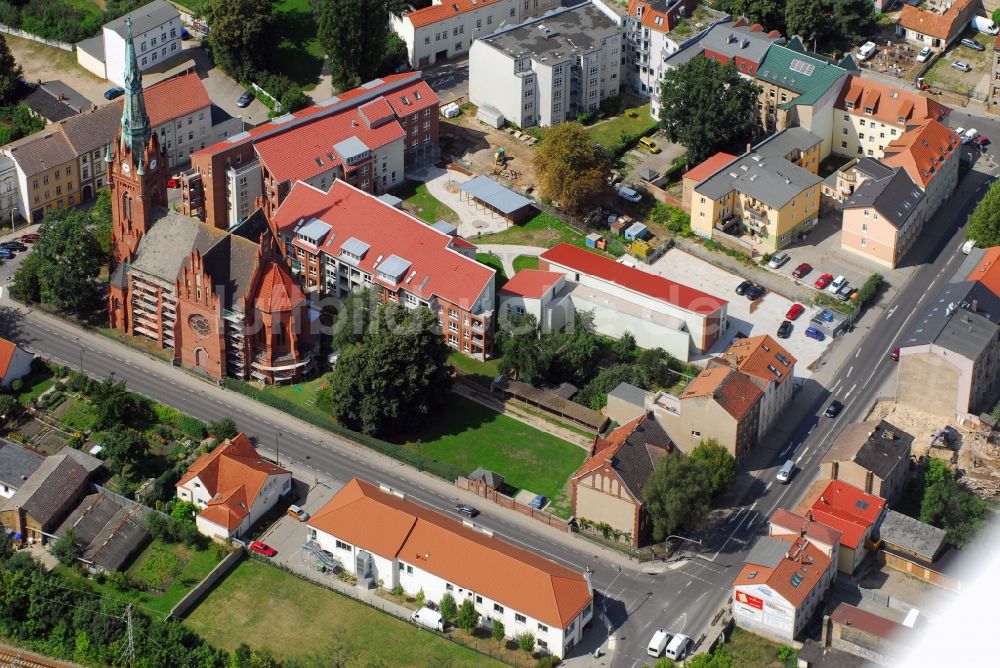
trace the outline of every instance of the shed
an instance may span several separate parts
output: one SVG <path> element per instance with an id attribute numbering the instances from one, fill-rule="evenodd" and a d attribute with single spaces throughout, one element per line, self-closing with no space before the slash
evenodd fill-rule
<path id="1" fill-rule="evenodd" d="M 630 242 L 639 239 L 644 239 L 649 236 L 649 232 L 647 226 L 640 222 L 635 222 L 624 231 L 625 239 Z"/>
<path id="2" fill-rule="evenodd" d="M 486 124 L 494 128 L 499 129 L 503 127 L 505 123 L 505 118 L 501 112 L 491 107 L 483 105 L 479 107 L 477 113 L 477 119 Z"/>
<path id="3" fill-rule="evenodd" d="M 397 209 L 402 209 L 402 199 L 396 196 L 386 193 L 379 196 L 378 195 L 378 199 L 391 206 Z"/>
<path id="4" fill-rule="evenodd" d="M 606 412 L 609 418 L 620 424 L 625 424 L 642 415 L 646 410 L 645 406 L 646 400 L 646 391 L 627 382 L 623 382 L 608 393 L 607 408 Z"/>
<path id="5" fill-rule="evenodd" d="M 618 217 L 616 221 L 615 221 L 610 224 L 610 228 L 614 234 L 622 234 L 624 229 L 629 225 L 629 221 L 620 217 Z"/>
<path id="6" fill-rule="evenodd" d="M 500 474 L 481 467 L 479 467 L 466 477 L 471 480 L 481 480 L 490 488 L 498 491 L 502 489 L 504 482 L 504 477 Z"/>
<path id="7" fill-rule="evenodd" d="M 647 182 L 651 182 L 656 180 L 660 175 L 658 172 L 649 168 L 643 168 L 639 173 L 640 179 Z"/>
<path id="8" fill-rule="evenodd" d="M 600 433 L 608 423 L 608 418 L 601 414 L 586 407 L 563 398 L 552 392 L 517 381 L 508 381 L 501 377 L 493 382 L 493 390 L 500 392 L 504 399 L 518 399 L 526 404 L 545 411 L 588 429 Z"/>
<path id="9" fill-rule="evenodd" d="M 592 233 L 587 235 L 586 240 L 586 245 L 591 248 L 602 249 L 604 248 L 605 244 L 603 236 L 597 233 Z"/>
<path id="10" fill-rule="evenodd" d="M 460 190 L 476 204 L 512 222 L 522 219 L 530 213 L 532 205 L 531 200 L 505 187 L 485 176 L 480 175 L 460 185 Z"/>

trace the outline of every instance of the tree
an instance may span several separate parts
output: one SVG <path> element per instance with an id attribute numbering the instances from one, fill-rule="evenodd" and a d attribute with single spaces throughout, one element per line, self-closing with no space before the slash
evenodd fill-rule
<path id="1" fill-rule="evenodd" d="M 294 86 L 287 91 L 281 96 L 280 101 L 283 113 L 291 113 L 302 109 L 309 105 L 309 100 L 300 87 Z"/>
<path id="2" fill-rule="evenodd" d="M 704 468 L 710 483 L 711 496 L 715 497 L 725 492 L 731 484 L 735 476 L 735 458 L 715 438 L 701 440 L 691 453 L 690 457 Z"/>
<path id="3" fill-rule="evenodd" d="M 697 530 L 704 524 L 709 512 L 711 489 L 711 482 L 704 467 L 689 457 L 679 454 L 662 458 L 658 466 L 647 480 L 643 493 L 653 524 L 653 536 L 656 541 L 661 541 L 678 530 Z"/>
<path id="4" fill-rule="evenodd" d="M 520 381 L 531 384 L 543 379 L 548 375 L 551 362 L 548 351 L 543 348 L 540 328 L 536 318 L 530 313 L 507 321 L 502 324 L 503 330 L 498 338 L 502 356 L 502 370 L 506 373 L 510 373 Z"/>
<path id="5" fill-rule="evenodd" d="M 112 214 L 110 194 L 109 188 L 105 187 L 100 190 L 89 212 L 89 216 L 94 230 L 95 237 L 105 258 L 109 258 L 112 251 Z"/>
<path id="6" fill-rule="evenodd" d="M 194 523 L 194 519 L 198 512 L 198 508 L 191 501 L 179 500 L 174 505 L 170 514 L 171 518 L 181 522 Z"/>
<path id="7" fill-rule="evenodd" d="M 379 69 L 379 75 L 391 74 L 408 62 L 408 51 L 405 41 L 394 31 L 390 31 L 387 37 L 382 59 Z"/>
<path id="8" fill-rule="evenodd" d="M 122 480 L 126 480 L 126 471 L 140 462 L 148 452 L 149 448 L 148 441 L 141 433 L 129 428 L 122 423 L 114 426 L 111 430 L 100 433 L 97 439 L 102 448 L 101 453 L 104 457 L 105 463 L 110 470 L 118 474 Z"/>
<path id="9" fill-rule="evenodd" d="M 342 90 L 354 87 L 375 78 L 383 61 L 388 38 L 389 9 L 387 0 L 313 0 L 313 10 L 318 39 L 329 57 L 329 67 L 335 89 Z"/>
<path id="10" fill-rule="evenodd" d="M 967 239 L 974 240 L 977 246 L 985 248 L 1000 245 L 1000 180 L 995 180 L 981 199 L 968 219 L 968 224 L 965 235 Z"/>
<path id="11" fill-rule="evenodd" d="M 529 632 L 524 632 L 517 637 L 518 644 L 521 650 L 527 653 L 534 652 L 536 642 L 533 634 Z"/>
<path id="12" fill-rule="evenodd" d="M 77 535 L 73 529 L 69 529 L 60 537 L 55 541 L 50 549 L 51 552 L 61 564 L 68 566 L 72 566 L 81 555 L 83 551 L 78 542 Z"/>
<path id="13" fill-rule="evenodd" d="M 416 594 L 414 599 L 419 609 L 423 607 L 426 600 L 426 596 L 422 587 Z"/>
<path id="14" fill-rule="evenodd" d="M 477 626 L 480 616 L 476 611 L 473 602 L 469 597 L 463 600 L 457 614 L 457 625 L 464 630 L 471 634 Z"/>
<path id="15" fill-rule="evenodd" d="M 149 412 L 148 403 L 145 399 L 128 391 L 125 380 L 115 380 L 113 374 L 103 381 L 92 385 L 90 396 L 96 418 L 95 423 L 95 430 L 106 430 L 126 425 L 134 426 L 145 421 L 148 417 Z"/>
<path id="16" fill-rule="evenodd" d="M 921 499 L 919 520 L 946 530 L 948 542 L 959 548 L 963 548 L 970 543 L 984 522 L 984 517 L 989 511 L 988 505 L 976 495 L 958 483 L 955 472 L 951 470 L 945 462 L 932 458 L 926 465 L 921 475 L 923 494 Z"/>
<path id="17" fill-rule="evenodd" d="M 458 613 L 457 605 L 453 596 L 449 593 L 445 593 L 439 603 L 440 613 L 443 619 L 448 622 L 454 621 Z"/>
<path id="18" fill-rule="evenodd" d="M 815 38 L 821 38 L 825 33 L 829 24 L 821 0 L 787 0 L 785 8 L 785 22 L 788 35 L 797 35 L 807 42 Z"/>
<path id="19" fill-rule="evenodd" d="M 331 351 L 342 351 L 352 344 L 362 341 L 370 328 L 374 313 L 379 303 L 377 295 L 374 289 L 365 289 L 350 293 L 340 305 L 331 330 Z"/>
<path id="20" fill-rule="evenodd" d="M 551 200 L 557 201 L 567 211 L 578 212 L 601 196 L 606 187 L 604 179 L 608 164 L 604 154 L 581 124 L 574 122 L 567 122 L 548 129 L 533 159 L 542 194 Z"/>
<path id="21" fill-rule="evenodd" d="M 630 363 L 635 361 L 641 352 L 637 345 L 634 337 L 629 331 L 625 331 L 620 338 L 614 341 L 610 347 L 615 356 L 617 362 L 622 363 Z"/>
<path id="22" fill-rule="evenodd" d="M 874 4 L 869 0 L 826 0 L 824 8 L 828 16 L 829 26 L 828 38 L 841 42 L 850 42 L 855 43 L 865 41 L 874 29 Z"/>
<path id="23" fill-rule="evenodd" d="M 493 620 L 491 632 L 491 637 L 497 642 L 498 646 L 506 639 L 505 628 L 503 622 L 499 620 Z"/>
<path id="24" fill-rule="evenodd" d="M 571 332 L 552 335 L 548 340 L 548 344 L 551 349 L 550 355 L 554 362 L 555 372 L 559 379 L 567 379 L 577 384 L 585 383 L 597 373 L 597 366 L 603 351 L 601 343 L 596 334 L 593 311 L 578 311 L 574 315 L 574 323 Z"/>
<path id="25" fill-rule="evenodd" d="M 13 101 L 18 83 L 19 79 L 23 73 L 22 67 L 16 61 L 8 45 L 4 36 L 0 34 L 0 104 L 7 104 Z"/>
<path id="26" fill-rule="evenodd" d="M 739 147 L 741 153 L 744 144 L 754 136 L 758 124 L 757 108 L 760 89 L 753 81 L 742 78 L 733 63 L 723 64 L 701 57 L 692 59 L 675 69 L 668 69 L 664 74 L 660 95 L 660 122 L 670 141 L 682 143 L 687 150 L 690 164 L 697 164 L 719 151 Z"/>
<path id="27" fill-rule="evenodd" d="M 441 336 L 437 317 L 425 307 L 410 310 L 393 304 L 383 304 L 378 308 L 368 336 L 363 345 L 350 345 L 342 352 L 330 377 L 330 399 L 334 417 L 344 426 L 370 434 L 381 434 L 412 431 L 447 397 L 451 381 L 445 367 L 450 350 Z"/>
<path id="28" fill-rule="evenodd" d="M 90 220 L 86 215 L 76 210 L 50 213 L 46 216 L 39 230 L 40 237 L 16 274 L 14 289 L 22 299 L 45 303 L 58 310 L 85 313 L 99 301 L 99 285 L 97 279 L 104 262 L 100 247 L 93 232 L 89 228 Z"/>
<path id="29" fill-rule="evenodd" d="M 9 394 L 0 395 L 0 417 L 7 419 L 13 418 L 21 409 L 21 405 L 17 399 L 17 398 Z"/>
<path id="30" fill-rule="evenodd" d="M 233 438 L 239 434 L 239 430 L 231 417 L 227 416 L 219 420 L 211 423 L 207 427 L 207 432 L 220 441 Z"/>
<path id="31" fill-rule="evenodd" d="M 237 80 L 245 81 L 253 78 L 257 71 L 263 68 L 269 54 L 269 46 L 275 42 L 276 16 L 271 0 L 205 0 L 202 8 L 206 19 L 211 26 L 210 42 L 215 62 Z"/>

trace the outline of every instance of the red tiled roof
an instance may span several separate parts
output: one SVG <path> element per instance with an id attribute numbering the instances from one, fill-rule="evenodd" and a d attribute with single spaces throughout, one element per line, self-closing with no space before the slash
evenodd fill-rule
<path id="1" fill-rule="evenodd" d="M 272 222 L 276 229 L 289 237 L 300 223 L 316 218 L 331 226 L 332 232 L 327 236 L 320 250 L 334 256 L 339 256 L 342 243 L 353 237 L 367 244 L 370 248 L 357 266 L 374 277 L 374 281 L 393 290 L 404 289 L 426 300 L 435 295 L 470 312 L 493 279 L 494 270 L 450 248 L 453 237 L 438 231 L 406 213 L 338 179 L 326 193 L 303 182 L 296 182 L 274 215 Z M 411 263 L 399 287 L 378 280 L 375 264 L 394 254 Z"/>
<path id="2" fill-rule="evenodd" d="M 906 634 L 910 632 L 909 628 L 891 620 L 842 602 L 837 607 L 830 616 L 831 621 L 843 625 L 852 627 L 883 638 L 889 638 L 898 634 Z"/>
<path id="3" fill-rule="evenodd" d="M 737 157 L 725 152 L 718 152 L 684 173 L 683 178 L 692 181 L 696 184 L 706 179 L 713 174 L 731 163 Z"/>
<path id="4" fill-rule="evenodd" d="M 150 125 L 154 128 L 170 120 L 210 107 L 212 103 L 205 87 L 197 73 L 192 72 L 164 80 L 145 88 L 143 92 L 147 113 L 150 119 Z M 124 101 L 118 100 L 118 107 L 122 108 Z"/>
<path id="5" fill-rule="evenodd" d="M 967 281 L 978 281 L 1000 298 L 1000 246 L 996 246 L 985 249 L 985 253 L 983 258 L 971 273 L 967 276 Z"/>
<path id="6" fill-rule="evenodd" d="M 939 14 L 932 11 L 923 11 L 912 5 L 904 4 L 897 22 L 902 27 L 946 41 L 955 27 L 955 22 L 963 12 L 974 0 L 957 0 L 943 13 Z"/>
<path id="7" fill-rule="evenodd" d="M 885 508 L 885 500 L 872 494 L 868 494 L 849 484 L 839 480 L 833 480 L 826 488 L 812 506 L 813 519 L 842 532 L 841 545 L 854 550 L 859 546 L 867 531 L 878 520 Z"/>
<path id="8" fill-rule="evenodd" d="M 272 313 L 291 310 L 305 299 L 304 295 L 300 287 L 288 272 L 282 263 L 272 261 L 258 288 L 255 306 L 258 310 L 267 313 Z"/>
<path id="9" fill-rule="evenodd" d="M 936 120 L 930 120 L 905 132 L 898 138 L 889 143 L 885 149 L 883 162 L 892 167 L 902 166 L 914 182 L 925 190 L 947 160 L 960 147 L 960 139 L 956 133 Z"/>
<path id="10" fill-rule="evenodd" d="M 578 272 L 587 274 L 627 289 L 692 312 L 707 315 L 714 313 L 726 305 L 727 301 L 701 291 L 650 273 L 621 264 L 596 253 L 584 250 L 566 243 L 562 243 L 541 254 L 540 258 L 550 263 Z"/>
<path id="11" fill-rule="evenodd" d="M 774 510 L 769 520 L 772 528 L 777 527 L 798 535 L 804 530 L 807 537 L 831 546 L 838 545 L 842 534 L 839 530 L 782 508 Z"/>
<path id="12" fill-rule="evenodd" d="M 772 381 L 779 384 L 790 378 L 797 360 L 773 338 L 766 334 L 734 340 L 730 346 L 720 357 L 725 361 L 747 375 L 760 379 L 766 384 Z"/>
<path id="13" fill-rule="evenodd" d="M 771 538 L 789 543 L 789 549 L 785 557 L 772 568 L 757 564 L 745 563 L 733 582 L 733 586 L 765 584 L 797 608 L 801 605 L 818 584 L 831 564 L 830 558 L 807 539 L 796 536 L 776 536 Z"/>
<path id="14" fill-rule="evenodd" d="M 859 116 L 872 117 L 889 124 L 895 125 L 919 122 L 932 119 L 941 121 L 951 112 L 950 108 L 936 101 L 912 91 L 906 91 L 875 80 L 854 75 L 850 75 L 846 84 L 843 88 L 836 104 L 837 109 Z M 853 109 L 847 110 L 847 102 L 852 103 Z M 873 110 L 872 114 L 865 113 L 866 107 Z"/>
<path id="15" fill-rule="evenodd" d="M 452 17 L 461 14 L 497 4 L 500 0 L 443 0 L 442 4 L 435 4 L 404 14 L 403 18 L 410 21 L 414 28 L 420 28 Z"/>
<path id="16" fill-rule="evenodd" d="M 541 270 L 522 269 L 502 287 L 502 292 L 527 298 L 540 298 L 565 275 L 561 273 Z"/>
<path id="17" fill-rule="evenodd" d="M 6 376 L 10 364 L 17 349 L 17 344 L 4 338 L 0 337 L 0 379 Z"/>
<path id="18" fill-rule="evenodd" d="M 710 396 L 735 419 L 741 420 L 763 395 L 762 390 L 744 373 L 727 366 L 714 366 L 704 370 L 689 383 L 680 397 L 681 400 L 706 396 Z"/>
<path id="19" fill-rule="evenodd" d="M 383 491 L 371 483 L 353 478 L 321 509 L 307 522 L 309 526 L 385 558 L 407 562 L 458 586 L 475 592 L 545 623 L 564 629 L 593 601 L 590 586 L 582 574 L 526 550 L 470 528 L 451 518 L 413 502 Z"/>

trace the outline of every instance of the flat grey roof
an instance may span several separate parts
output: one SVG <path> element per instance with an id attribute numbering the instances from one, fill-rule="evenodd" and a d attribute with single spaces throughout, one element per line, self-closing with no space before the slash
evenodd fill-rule
<path id="1" fill-rule="evenodd" d="M 620 400 L 640 407 L 644 406 L 646 393 L 643 389 L 623 381 L 608 394 L 609 398 L 614 397 Z"/>
<path id="2" fill-rule="evenodd" d="M 976 280 L 967 282 L 945 284 L 931 303 L 919 316 L 901 342 L 901 347 L 924 345 L 934 342 L 956 352 L 978 356 L 977 350 L 984 344 L 983 337 L 991 324 L 994 328 L 1000 321 L 1000 298 Z M 973 327 L 971 322 L 965 327 L 966 336 L 953 329 L 949 335 L 945 337 L 945 330 L 951 320 L 961 313 L 968 313 L 967 309 L 971 309 L 975 303 L 976 314 L 971 314 L 978 326 Z"/>
<path id="3" fill-rule="evenodd" d="M 875 208 L 889 223 L 898 228 L 907 222 L 916 210 L 923 197 L 923 193 L 911 180 L 905 169 L 899 167 L 891 177 L 881 179 L 867 178 L 844 205 L 844 209 L 859 208 Z"/>
<path id="4" fill-rule="evenodd" d="M 483 174 L 463 183 L 460 187 L 461 191 L 479 200 L 504 214 L 510 214 L 531 205 L 531 200 L 518 194 L 511 190 L 502 186 Z"/>
<path id="5" fill-rule="evenodd" d="M 779 564 L 787 554 L 790 547 L 789 542 L 777 538 L 767 537 L 761 537 L 752 547 L 745 559 L 745 563 L 756 565 L 768 568 L 773 568 Z"/>
<path id="6" fill-rule="evenodd" d="M 399 208 L 403 200 L 391 194 L 386 193 L 379 196 L 378 195 L 378 199 L 395 208 Z"/>
<path id="7" fill-rule="evenodd" d="M 328 224 L 318 219 L 313 218 L 295 231 L 295 234 L 302 236 L 314 241 L 317 244 L 321 242 L 327 234 L 331 231 L 332 227 Z"/>
<path id="8" fill-rule="evenodd" d="M 600 47 L 602 39 L 621 34 L 623 29 L 590 2 L 551 13 L 542 17 L 498 32 L 480 40 L 514 58 L 529 56 L 535 57 L 550 56 L 561 58 L 571 54 L 585 53 Z"/>
<path id="9" fill-rule="evenodd" d="M 888 510 L 879 529 L 880 538 L 891 545 L 916 554 L 930 562 L 934 560 L 944 545 L 946 537 L 946 531 L 934 527 L 902 514 L 893 510 Z"/>
<path id="10" fill-rule="evenodd" d="M 755 198 L 774 208 L 781 208 L 805 189 L 822 183 L 820 177 L 782 158 L 770 157 L 754 152 L 739 158 L 719 172 L 696 186 L 695 190 L 700 194 L 716 200 L 734 190 Z"/>
<path id="11" fill-rule="evenodd" d="M 104 38 L 102 33 L 92 37 L 76 43 L 76 48 L 81 51 L 90 55 L 103 63 L 105 59 Z"/>
<path id="12" fill-rule="evenodd" d="M 125 21 L 127 17 L 131 17 L 133 35 L 138 36 L 174 18 L 179 18 L 179 11 L 171 4 L 165 0 L 154 0 L 154 1 L 135 10 L 126 15 L 105 24 L 104 28 L 111 29 L 123 38 L 127 38 L 128 31 Z"/>
<path id="13" fill-rule="evenodd" d="M 339 142 L 333 146 L 334 151 L 345 161 L 369 151 L 369 148 L 359 137 L 353 136 Z"/>
<path id="14" fill-rule="evenodd" d="M 349 237 L 341 246 L 341 251 L 358 257 L 364 257 L 364 256 L 370 248 L 369 244 L 354 237 Z"/>
<path id="15" fill-rule="evenodd" d="M 411 262 L 394 254 L 387 258 L 378 266 L 377 271 L 382 274 L 395 277 L 401 277 L 410 269 Z"/>
<path id="16" fill-rule="evenodd" d="M 851 168 L 870 177 L 878 179 L 886 178 L 892 175 L 894 169 L 879 160 L 869 157 L 863 157 Z"/>
<path id="17" fill-rule="evenodd" d="M 796 150 L 806 151 L 820 144 L 823 140 L 817 135 L 805 128 L 796 126 L 788 128 L 770 136 L 753 147 L 754 151 L 768 157 L 784 158 Z"/>
<path id="18" fill-rule="evenodd" d="M 996 336 L 998 323 L 989 319 L 978 313 L 974 313 L 961 309 L 957 310 L 948 318 L 942 331 L 935 342 L 939 346 L 969 359 L 977 359 L 980 355 L 990 344 Z"/>

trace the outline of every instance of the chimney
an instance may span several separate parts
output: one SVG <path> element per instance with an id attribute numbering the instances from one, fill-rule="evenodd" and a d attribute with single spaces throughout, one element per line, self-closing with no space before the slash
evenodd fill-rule
<path id="1" fill-rule="evenodd" d="M 752 147 L 751 143 L 748 142 L 746 146 L 746 153 L 748 154 L 751 152 L 752 148 Z"/>

